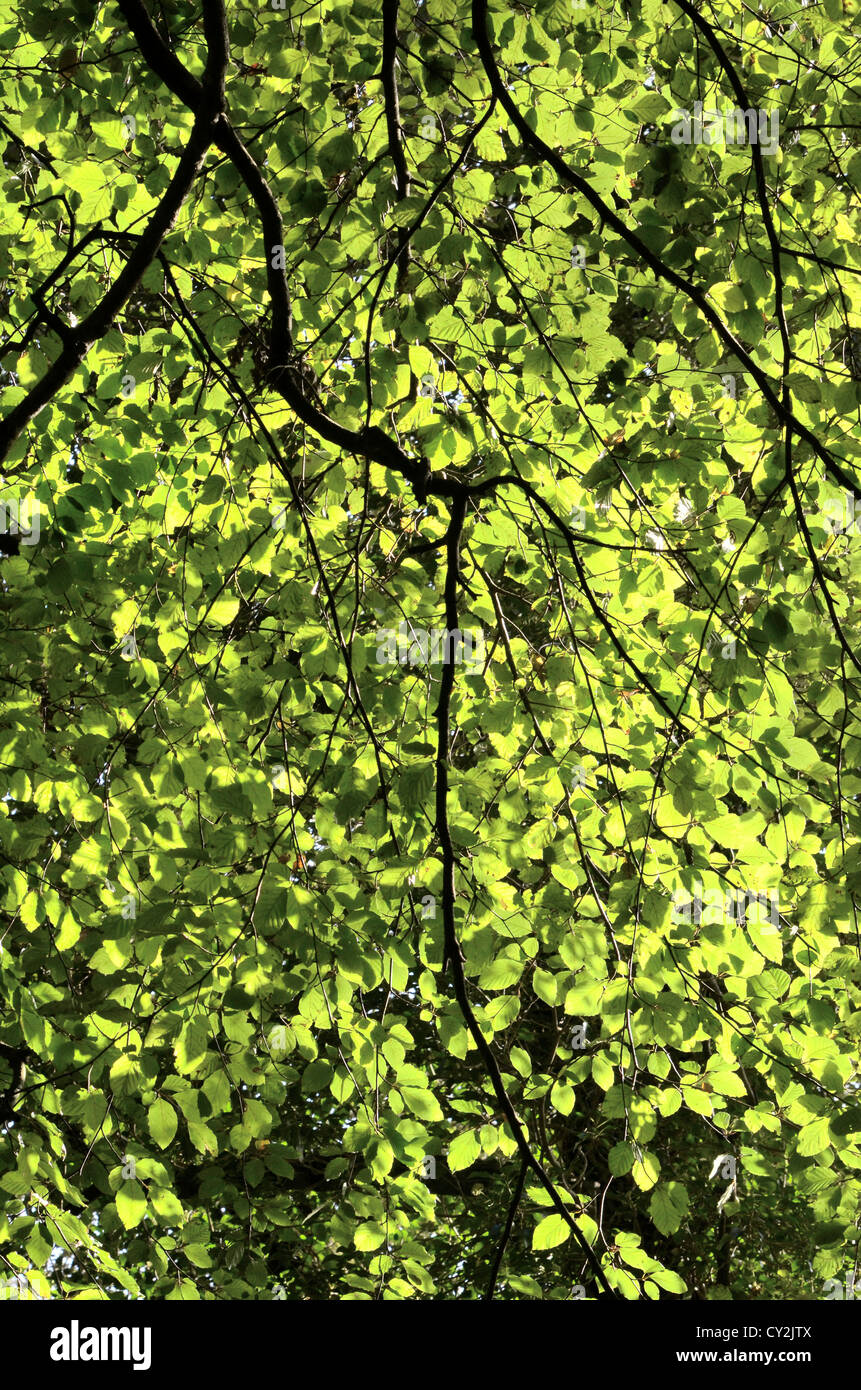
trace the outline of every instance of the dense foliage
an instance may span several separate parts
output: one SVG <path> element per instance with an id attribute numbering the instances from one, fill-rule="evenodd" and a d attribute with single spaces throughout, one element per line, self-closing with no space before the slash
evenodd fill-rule
<path id="1" fill-rule="evenodd" d="M 160 1299 L 817 1298 L 856 1267 L 861 1169 L 859 1028 L 861 447 L 860 40 L 854 0 L 743 5 L 724 0 L 274 0 L 264 3 L 3 0 L 0 27 L 2 170 L 0 418 L 3 799 L 0 803 L 0 1253 L 7 1294 Z"/>

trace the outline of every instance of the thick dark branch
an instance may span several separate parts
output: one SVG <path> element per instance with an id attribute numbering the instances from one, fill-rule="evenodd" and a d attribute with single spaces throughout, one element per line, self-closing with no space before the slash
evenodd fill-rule
<path id="1" fill-rule="evenodd" d="M 431 475 L 426 461 L 413 459 L 379 427 L 367 425 L 357 432 L 339 424 L 307 396 L 294 357 L 290 298 L 283 261 L 283 224 L 276 200 L 258 165 L 233 129 L 225 121 L 216 134 L 216 144 L 230 157 L 253 199 L 260 215 L 266 257 L 267 285 L 271 306 L 268 378 L 271 386 L 281 394 L 303 422 L 336 447 L 378 463 L 407 478 L 423 501 Z M 442 481 L 433 488 L 435 492 L 448 494 L 456 486 Z"/>
<path id="2" fill-rule="evenodd" d="M 202 86 L 198 79 L 191 75 L 177 57 L 168 47 L 156 29 L 142 0 L 118 0 L 118 6 L 148 65 L 164 83 L 172 91 L 192 110 L 196 110 L 202 95 Z"/>
<path id="3" fill-rule="evenodd" d="M 271 365 L 285 363 L 293 352 L 291 301 L 284 268 L 284 234 L 282 217 L 276 200 L 258 165 L 231 125 L 225 125 L 220 129 L 217 139 L 218 146 L 231 160 L 252 198 L 258 211 L 265 246 L 267 287 L 271 310 L 269 350 Z"/>
<path id="4" fill-rule="evenodd" d="M 32 418 L 43 408 L 72 376 L 83 361 L 91 347 L 107 333 L 116 315 L 134 291 L 174 222 L 202 165 L 213 136 L 213 114 L 202 110 L 196 119 L 186 148 L 168 187 L 150 222 L 137 243 L 125 266 L 102 300 L 85 320 L 75 328 L 66 328 L 63 348 L 42 378 L 10 412 L 0 424 L 0 462 L 6 457 L 14 441 Z"/>
<path id="5" fill-rule="evenodd" d="M 225 106 L 225 77 L 230 55 L 229 50 L 229 34 L 226 8 L 223 0 L 203 0 L 203 25 L 207 49 L 207 59 L 203 77 L 201 99 L 217 111 L 223 111 Z"/>
<path id="6" fill-rule="evenodd" d="M 260 219 L 266 257 L 267 289 L 271 307 L 268 379 L 304 423 L 337 448 L 362 456 L 407 478 L 423 502 L 429 493 L 449 497 L 465 486 L 442 477 L 432 481 L 427 461 L 413 459 L 379 427 L 366 425 L 356 432 L 339 424 L 307 396 L 295 358 L 291 303 L 284 265 L 283 223 L 276 199 L 260 168 L 226 117 L 217 115 L 224 108 L 223 77 L 229 50 L 226 16 L 222 0 L 206 0 L 203 18 L 210 50 L 203 84 L 191 76 L 162 40 L 140 0 L 121 0 L 120 7 L 148 63 L 163 82 L 200 116 L 204 106 L 218 116 L 212 125 L 211 139 L 233 163 L 255 203 Z M 391 263 L 395 262 L 414 229 L 404 229 Z M 137 250 L 142 256 L 146 232 Z M 52 393 L 63 381 L 58 379 L 51 388 Z"/>
<path id="7" fill-rule="evenodd" d="M 410 180 L 405 156 L 396 72 L 397 56 L 397 29 L 399 0 L 383 0 L 383 45 L 381 77 L 384 94 L 389 151 L 395 169 L 397 197 L 400 201 L 410 194 Z"/>
<path id="8" fill-rule="evenodd" d="M 226 124 L 222 116 L 225 100 L 224 82 L 229 53 L 226 12 L 221 0 L 204 0 L 204 26 L 207 42 L 207 58 L 202 85 L 192 78 L 165 46 L 139 0 L 126 0 L 124 11 L 143 51 L 151 54 L 158 73 L 174 91 L 179 86 L 195 112 L 194 124 L 187 144 L 165 194 L 119 276 L 90 315 L 75 328 L 68 327 L 42 306 L 42 315 L 64 343 L 61 351 L 46 373 L 0 424 L 0 462 L 4 459 L 19 433 L 65 384 L 81 364 L 90 348 L 106 334 L 118 313 L 134 291 L 172 226 L 198 175 L 212 141 Z"/>
<path id="9" fill-rule="evenodd" d="M 71 263 L 93 241 L 133 244 L 138 240 L 134 234 L 107 230 L 99 223 L 90 229 L 76 245 L 70 245 L 62 259 L 41 285 L 32 289 L 29 294 L 39 311 L 31 321 L 23 338 L 16 343 L 7 345 L 7 350 L 23 352 L 38 332 L 40 323 L 44 323 L 56 333 L 64 344 L 72 339 L 73 331 L 45 302 L 45 296 L 56 283 Z"/>

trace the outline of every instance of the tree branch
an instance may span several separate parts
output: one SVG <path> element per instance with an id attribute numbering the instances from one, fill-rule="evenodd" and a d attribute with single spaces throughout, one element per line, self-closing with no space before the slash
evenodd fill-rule
<path id="1" fill-rule="evenodd" d="M 533 131 L 514 102 L 497 66 L 489 38 L 487 0 L 472 0 L 472 24 L 473 36 L 492 91 L 506 112 L 526 145 L 538 153 L 563 180 L 573 186 L 599 214 L 603 223 L 611 227 L 637 254 L 655 275 L 671 284 L 691 301 L 757 384 L 766 400 L 781 421 L 791 423 L 793 430 L 823 463 L 830 475 L 851 493 L 861 496 L 861 483 L 854 481 L 844 470 L 831 451 L 820 444 L 814 433 L 799 421 L 786 407 L 773 383 L 727 326 L 699 288 L 691 281 L 671 268 L 634 232 L 577 171 Z"/>
<path id="2" fill-rule="evenodd" d="M 485 1301 L 493 1301 L 495 1285 L 522 1195 L 528 1165 L 526 1159 L 522 1158 L 511 1202 L 509 1206 L 505 1227 L 494 1257 L 485 1297 Z"/>
<path id="3" fill-rule="evenodd" d="M 410 190 L 410 179 L 405 157 L 396 73 L 397 53 L 397 28 L 399 0 L 383 0 L 383 45 L 381 77 L 384 94 L 389 151 L 395 169 L 397 197 L 398 201 L 408 197 Z"/>
<path id="4" fill-rule="evenodd" d="M 450 964 L 455 996 L 463 1017 L 484 1065 L 500 1107 L 516 1140 L 524 1165 L 532 1170 L 550 1197 L 557 1212 L 567 1224 L 600 1286 L 609 1297 L 616 1298 L 597 1256 L 588 1242 L 539 1161 L 534 1155 L 504 1084 L 498 1064 L 474 1014 L 468 996 L 462 955 L 457 937 L 455 918 L 455 855 L 448 819 L 450 705 L 454 685 L 455 655 L 452 642 L 444 657 L 439 701 L 436 712 L 437 727 L 436 780 L 436 829 L 442 853 L 442 903 L 444 946 L 442 969 Z M 450 634 L 458 630 L 457 590 L 460 565 L 460 546 L 468 499 L 462 492 L 452 500 L 447 540 L 447 564 L 444 591 L 446 628 Z"/>

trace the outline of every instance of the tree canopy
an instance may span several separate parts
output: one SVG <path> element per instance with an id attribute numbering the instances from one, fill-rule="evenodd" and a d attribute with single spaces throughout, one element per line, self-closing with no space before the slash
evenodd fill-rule
<path id="1" fill-rule="evenodd" d="M 856 1267 L 861 1182 L 859 685 L 861 312 L 859 35 L 855 0 L 706 0 L 177 0 L 173 3 L 3 0 L 0 36 L 3 221 L 0 236 L 0 599 L 4 636 L 0 845 L 0 1273 L 15 1296 L 148 1299 L 813 1298 Z"/>

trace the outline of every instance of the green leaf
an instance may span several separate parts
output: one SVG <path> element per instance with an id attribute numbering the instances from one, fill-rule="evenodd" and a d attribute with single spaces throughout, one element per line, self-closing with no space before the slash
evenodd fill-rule
<path id="1" fill-rule="evenodd" d="M 0 815 L 0 1095 L 8 1101 L 0 1221 L 6 1269 L 33 1276 L 64 1249 L 63 1295 L 185 1300 L 440 1300 L 467 1286 L 470 1260 L 509 1209 L 520 1161 L 486 1051 L 548 1174 L 568 1177 L 573 1212 L 610 1178 L 609 1206 L 574 1218 L 589 1241 L 614 1245 L 607 1272 L 619 1297 L 811 1298 L 855 1264 L 859 1201 L 857 908 L 861 897 L 861 689 L 852 657 L 861 649 L 861 299 L 859 102 L 851 5 L 829 0 L 784 12 L 774 5 L 739 28 L 732 5 L 707 7 L 743 72 L 750 115 L 735 111 L 720 56 L 664 3 L 495 5 L 488 24 L 495 62 L 524 121 L 476 121 L 489 89 L 457 0 L 398 7 L 399 141 L 390 143 L 391 95 L 380 81 L 380 6 L 328 5 L 320 14 L 231 6 L 224 118 L 244 136 L 263 181 L 250 197 L 230 139 L 197 170 L 188 156 L 193 116 L 172 91 L 149 100 L 150 65 L 133 32 L 109 11 L 15 4 L 0 30 L 5 72 L 0 287 L 6 332 L 0 359 L 0 622 L 5 640 Z M 494 1297 L 569 1301 L 580 1263 L 510 1240 Z M 738 1155 L 741 1206 L 769 1217 L 732 1246 L 733 1289 L 702 1281 L 722 1261 L 715 1214 L 727 1186 L 710 1178 L 704 1146 Z M 778 313 L 771 230 L 750 175 L 754 133 L 779 227 L 785 325 Z M 183 8 L 180 59 L 199 76 L 211 57 L 199 6 Z M 133 1154 L 148 1218 L 126 1228 L 112 1190 Z M 529 1177 L 521 1199 L 537 1225 L 556 1210 Z M 66 372 L 70 337 L 83 329 L 87 353 Z M 146 234 L 176 193 L 161 241 Z M 720 105 L 720 141 L 699 123 Z M 578 188 L 545 155 L 560 150 Z"/>
<path id="2" fill-rule="evenodd" d="M 376 1223 L 367 1222 L 357 1228 L 354 1233 L 354 1243 L 356 1248 L 361 1251 L 372 1251 L 377 1249 L 385 1242 L 385 1228 Z"/>
<path id="3" fill-rule="evenodd" d="M 654 1187 L 660 1172 L 660 1162 L 656 1155 L 648 1151 L 643 1151 L 640 1157 L 635 1157 L 635 1161 L 632 1167 L 632 1176 L 637 1186 L 644 1192 Z"/>
<path id="4" fill-rule="evenodd" d="M 614 1068 L 604 1053 L 597 1053 L 592 1056 L 591 1070 L 593 1079 L 602 1090 L 608 1091 L 614 1083 Z"/>
<path id="5" fill-rule="evenodd" d="M 376 1136 L 369 1147 L 368 1158 L 374 1178 L 377 1182 L 381 1182 L 392 1169 L 394 1158 L 394 1150 L 388 1140 L 381 1136 Z"/>
<path id="6" fill-rule="evenodd" d="M 829 1122 L 827 1117 L 821 1117 L 807 1124 L 800 1132 L 797 1142 L 797 1150 L 800 1155 L 807 1157 L 820 1153 L 829 1146 L 830 1142 Z"/>
<path id="7" fill-rule="evenodd" d="M 610 1151 L 608 1159 L 610 1171 L 614 1176 L 621 1176 L 631 1170 L 634 1162 L 635 1155 L 633 1146 L 628 1141 L 619 1141 Z"/>
<path id="8" fill-rule="evenodd" d="M 198 1268 L 205 1269 L 212 1268 L 213 1264 L 212 1258 L 206 1247 L 201 1244 L 194 1243 L 185 1246 L 183 1250 L 184 1255 Z"/>
<path id="9" fill-rule="evenodd" d="M 437 1101 L 430 1091 L 408 1086 L 400 1086 L 399 1090 L 407 1106 L 412 1113 L 422 1119 L 430 1121 L 438 1121 L 443 1119 L 443 1113 Z"/>
<path id="10" fill-rule="evenodd" d="M 182 1026 L 174 1048 L 174 1054 L 178 1070 L 182 1073 L 189 1074 L 198 1070 L 204 1062 L 209 1039 L 209 1031 L 205 1021 L 194 1017 Z"/>
<path id="11" fill-rule="evenodd" d="M 686 1188 L 679 1182 L 672 1181 L 658 1184 L 654 1189 L 649 1200 L 649 1212 L 656 1227 L 664 1235 L 672 1234 L 679 1229 L 688 1210 L 689 1200 Z"/>
<path id="12" fill-rule="evenodd" d="M 172 1141 L 176 1133 L 178 1125 L 178 1120 L 175 1110 L 167 1100 L 159 1098 L 155 1100 L 148 1110 L 147 1115 L 147 1120 L 150 1133 L 154 1141 L 161 1149 L 165 1149 Z"/>
<path id="13" fill-rule="evenodd" d="M 134 1229 L 139 1225 L 145 1214 L 147 1204 L 145 1195 L 139 1183 L 132 1179 L 123 1180 L 115 1195 L 115 1201 L 118 1215 L 124 1227 L 128 1230 Z"/>
<path id="14" fill-rule="evenodd" d="M 709 1117 L 713 1115 L 713 1103 L 709 1093 L 694 1085 L 684 1085 L 681 1092 L 685 1105 L 696 1114 Z"/>
<path id="15" fill-rule="evenodd" d="M 571 1232 L 568 1223 L 558 1214 L 554 1212 L 541 1220 L 533 1231 L 532 1244 L 532 1250 L 545 1250 L 554 1248 L 567 1240 Z"/>
<path id="16" fill-rule="evenodd" d="M 447 1162 L 451 1171 L 458 1171 L 470 1167 L 477 1159 L 481 1151 L 479 1139 L 475 1132 L 470 1130 L 458 1136 L 449 1147 L 447 1153 Z"/>

